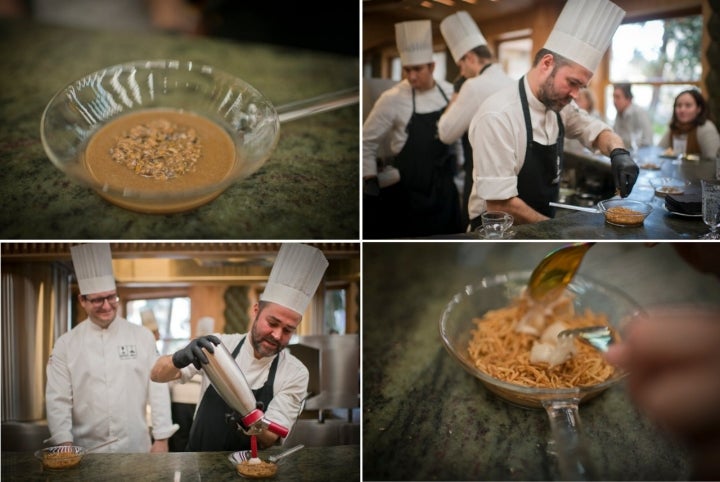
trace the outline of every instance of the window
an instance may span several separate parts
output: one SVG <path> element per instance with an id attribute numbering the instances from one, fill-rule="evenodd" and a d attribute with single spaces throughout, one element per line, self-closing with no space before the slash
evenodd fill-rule
<path id="1" fill-rule="evenodd" d="M 332 288 L 326 290 L 324 302 L 324 321 L 323 334 L 346 334 L 347 298 L 347 290 L 344 288 Z"/>
<path id="2" fill-rule="evenodd" d="M 698 86 L 701 78 L 701 49 L 702 19 L 700 15 L 686 16 L 620 25 L 612 40 L 609 79 L 610 83 L 605 92 L 606 117 L 612 125 L 617 114 L 612 101 L 613 84 L 623 82 L 631 82 L 634 103 L 643 108 L 650 114 L 657 143 L 667 129 L 672 113 L 674 99 L 680 91 Z"/>
<path id="3" fill-rule="evenodd" d="M 532 62 L 532 41 L 530 37 L 518 38 L 506 40 L 501 40 L 498 45 L 497 58 L 503 69 L 511 78 L 518 80 L 531 68 Z"/>
<path id="4" fill-rule="evenodd" d="M 143 314 L 152 313 L 158 326 L 159 338 L 157 342 L 158 350 L 161 354 L 169 354 L 183 347 L 189 342 L 191 333 L 190 320 L 190 297 L 175 297 L 173 298 L 138 299 L 126 302 L 126 319 L 132 323 L 142 326 Z"/>

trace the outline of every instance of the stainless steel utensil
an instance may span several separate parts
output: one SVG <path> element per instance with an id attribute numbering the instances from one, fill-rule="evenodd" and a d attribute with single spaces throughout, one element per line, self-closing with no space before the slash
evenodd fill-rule
<path id="1" fill-rule="evenodd" d="M 601 213 L 596 207 L 587 207 L 579 206 L 568 204 L 553 202 L 549 202 L 549 205 L 555 207 L 572 210 L 574 210 L 591 213 Z"/>
<path id="2" fill-rule="evenodd" d="M 95 446 L 89 449 L 87 449 L 85 453 L 89 453 L 94 451 L 118 441 L 118 438 L 115 438 Z"/>
<path id="3" fill-rule="evenodd" d="M 241 423 L 249 434 L 258 433 L 264 428 L 282 437 L 286 437 L 289 432 L 287 428 L 269 420 L 264 416 L 264 412 L 257 408 L 257 403 L 253 392 L 240 368 L 226 347 L 222 343 L 214 347 L 214 353 L 210 353 L 207 349 L 202 348 L 209 362 L 202 367 L 220 396 L 227 404 L 241 415 Z"/>
<path id="4" fill-rule="evenodd" d="M 286 457 L 298 451 L 303 448 L 304 448 L 304 445 L 300 444 L 300 445 L 295 446 L 281 453 L 276 455 L 272 455 L 268 457 L 268 461 L 272 463 L 276 463 L 281 459 Z"/>
<path id="5" fill-rule="evenodd" d="M 608 347 L 616 341 L 616 333 L 611 327 L 605 326 L 593 326 L 591 327 L 587 327 L 565 330 L 561 331 L 558 335 L 558 338 L 567 337 L 575 337 L 582 342 L 590 346 L 603 353 L 608 352 Z"/>
<path id="6" fill-rule="evenodd" d="M 583 242 L 568 245 L 551 252 L 539 263 L 532 273 L 528 285 L 528 292 L 531 298 L 536 301 L 546 301 L 558 296 L 573 278 L 585 254 L 596 243 L 592 242 Z"/>

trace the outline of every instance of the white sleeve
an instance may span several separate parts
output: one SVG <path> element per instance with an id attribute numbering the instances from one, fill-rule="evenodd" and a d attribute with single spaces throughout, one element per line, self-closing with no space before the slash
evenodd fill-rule
<path id="1" fill-rule="evenodd" d="M 275 385 L 276 393 L 273 394 L 273 398 L 265 411 L 265 416 L 271 421 L 279 424 L 291 430 L 299 415 L 303 400 L 307 394 L 307 389 L 309 381 L 309 372 L 305 366 L 300 363 L 292 366 L 280 387 L 277 387 L 277 379 Z"/>
<path id="2" fill-rule="evenodd" d="M 148 375 L 148 384 L 149 403 L 151 408 L 152 430 L 152 435 L 155 440 L 161 440 L 168 439 L 179 429 L 179 425 L 173 424 L 171 412 L 170 386 L 166 383 L 159 383 L 151 381 Z M 153 366 L 158 357 L 155 344 L 154 339 L 150 338 L 151 344 L 146 347 L 152 354 L 149 358 L 149 366 Z"/>
<path id="3" fill-rule="evenodd" d="M 393 106 L 392 98 L 385 92 L 378 99 L 363 125 L 362 132 L 362 157 L 363 161 L 362 172 L 363 177 L 372 176 L 377 176 L 377 165 L 378 153 L 383 142 L 391 133 L 393 126 L 395 114 L 395 110 Z"/>
<path id="4" fill-rule="evenodd" d="M 443 143 L 450 144 L 461 138 L 464 133 L 468 131 L 471 120 L 476 111 L 478 106 L 476 101 L 472 97 L 472 91 L 466 81 L 461 88 L 455 99 L 445 112 L 441 116 L 438 123 L 438 134 L 440 139 Z"/>
<path id="5" fill-rule="evenodd" d="M 697 134 L 702 156 L 712 158 L 720 152 L 720 134 L 712 121 L 707 120 L 704 125 L 698 127 Z"/>
<path id="6" fill-rule="evenodd" d="M 48 361 L 46 369 L 47 376 L 46 395 L 46 406 L 48 425 L 51 436 L 50 443 L 56 445 L 73 440 L 72 429 L 72 408 L 73 396 L 70 375 L 67 366 L 65 338 L 59 337 Z"/>
<path id="7" fill-rule="evenodd" d="M 601 120 L 588 114 L 585 110 L 579 108 L 573 102 L 561 110 L 560 114 L 565 128 L 565 137 L 579 140 L 586 148 L 593 149 L 593 144 L 601 132 L 605 130 L 613 130 L 610 126 Z"/>

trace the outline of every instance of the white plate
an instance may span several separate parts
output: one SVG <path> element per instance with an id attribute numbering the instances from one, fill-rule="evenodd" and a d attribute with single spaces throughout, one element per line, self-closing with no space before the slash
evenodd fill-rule
<path id="1" fill-rule="evenodd" d="M 675 215 L 682 217 L 693 218 L 702 218 L 702 213 L 698 214 L 687 214 L 674 211 L 673 211 L 669 209 L 663 204 L 662 208 L 669 213 Z"/>

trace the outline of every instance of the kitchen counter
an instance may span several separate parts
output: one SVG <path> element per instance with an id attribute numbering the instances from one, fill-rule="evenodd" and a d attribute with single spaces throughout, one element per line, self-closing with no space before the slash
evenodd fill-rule
<path id="1" fill-rule="evenodd" d="M 640 169 L 640 174 L 629 198 L 651 203 L 654 209 L 641 226 L 633 227 L 622 227 L 605 224 L 603 215 L 557 208 L 555 218 L 537 223 L 512 226 L 513 239 L 554 240 L 695 240 L 710 230 L 699 217 L 687 217 L 669 213 L 664 206 L 664 198 L 655 196 L 653 187 L 649 184 L 650 179 L 657 177 L 675 177 L 688 182 L 692 189 L 700 189 L 700 179 L 713 179 L 715 175 L 715 163 L 711 160 L 674 162 L 673 160 L 661 158 L 662 149 L 654 147 L 640 149 L 635 161 L 640 165 L 653 162 L 663 165 L 661 170 Z M 565 153 L 572 158 L 572 163 L 578 171 L 585 166 L 595 171 L 606 169 L 610 174 L 610 163 L 608 157 L 587 153 Z M 478 239 L 474 233 L 461 233 L 456 235 L 433 237 L 437 239 Z"/>
<path id="2" fill-rule="evenodd" d="M 368 480 L 546 480 L 558 477 L 551 453 L 549 420 L 545 411 L 520 408 L 510 405 L 492 395 L 451 357 L 440 341 L 438 323 L 443 310 L 453 295 L 486 275 L 515 270 L 532 270 L 549 251 L 562 243 L 467 243 L 449 242 L 399 243 L 365 243 L 363 275 L 363 479 Z M 622 385 L 617 385 L 579 407 L 584 434 L 597 461 L 599 480 L 686 480 L 691 470 L 688 458 L 681 446 L 661 433 L 635 410 Z M 700 274 L 681 261 L 668 242 L 650 248 L 643 243 L 599 243 L 587 253 L 579 272 L 622 288 L 643 307 L 665 302 L 716 302 L 720 281 L 712 276 Z"/>
<path id="3" fill-rule="evenodd" d="M 90 189 L 71 182 L 47 157 L 40 142 L 40 121 L 45 106 L 56 92 L 76 79 L 107 66 L 133 60 L 171 58 L 192 60 L 215 66 L 241 78 L 257 88 L 277 106 L 358 85 L 359 58 L 323 52 L 171 34 L 101 31 L 46 26 L 30 21 L 0 20 L 0 119 L 0 239 L 357 239 L 359 235 L 359 105 L 351 106 L 283 124 L 277 148 L 264 166 L 249 178 L 238 182 L 209 204 L 186 213 L 163 215 L 143 214 L 125 210 L 107 202 Z"/>
<path id="4" fill-rule="evenodd" d="M 227 457 L 230 452 L 206 452 L 127 454 L 88 454 L 77 467 L 62 471 L 46 471 L 31 452 L 2 452 L 2 480 L 7 481 L 55 481 L 78 480 L 95 481 L 99 480 L 186 481 L 200 481 L 243 480 Z M 272 480 L 281 481 L 326 481 L 330 482 L 360 480 L 360 448 L 356 445 L 327 447 L 308 447 L 280 461 L 277 474 Z M 260 452 L 261 456 L 281 452 L 279 447 Z"/>

